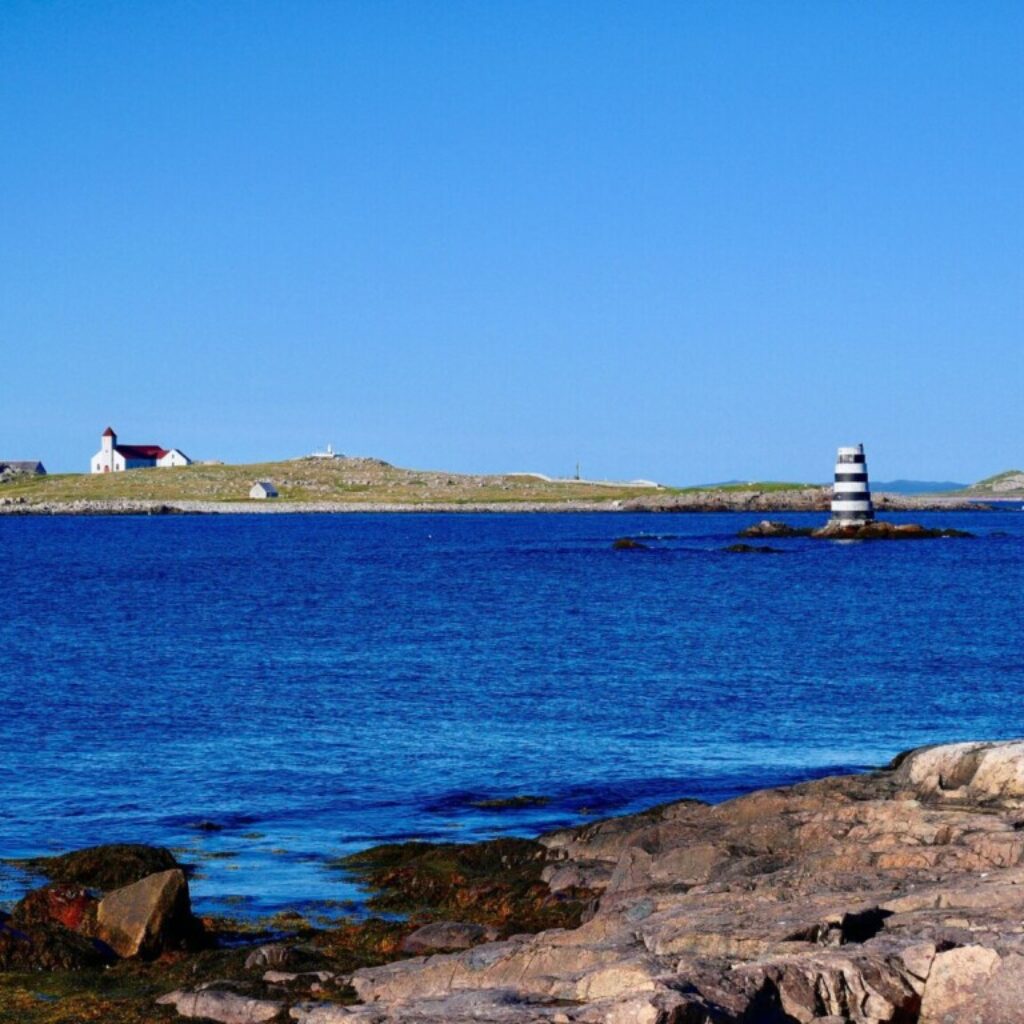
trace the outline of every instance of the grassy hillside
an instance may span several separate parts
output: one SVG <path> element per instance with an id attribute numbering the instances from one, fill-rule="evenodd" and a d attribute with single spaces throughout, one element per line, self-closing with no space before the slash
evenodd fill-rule
<path id="1" fill-rule="evenodd" d="M 126 499 L 168 501 L 183 500 L 244 501 L 255 480 L 270 480 L 278 487 L 281 501 L 338 501 L 375 503 L 556 501 L 575 500 L 614 500 L 654 493 L 651 488 L 603 485 L 572 481 L 548 481 L 528 475 L 497 475 L 481 476 L 402 469 L 371 458 L 296 459 L 284 462 L 243 465 L 197 465 L 181 468 L 145 469 L 113 474 L 69 474 L 17 478 L 0 486 L 0 497 L 22 497 L 31 501 L 119 500 Z"/>
<path id="2" fill-rule="evenodd" d="M 1013 497 L 1024 495 L 1024 471 L 1012 469 L 981 480 L 967 488 L 968 493 L 981 496 L 998 497 L 1002 496 Z"/>
<path id="3" fill-rule="evenodd" d="M 828 485 L 807 483 L 768 481 L 752 481 L 750 482 L 739 482 L 717 485 L 706 485 L 698 487 L 690 487 L 679 489 L 679 493 L 719 492 L 725 493 L 748 492 L 753 491 L 762 492 L 773 492 L 796 491 L 822 487 Z"/>

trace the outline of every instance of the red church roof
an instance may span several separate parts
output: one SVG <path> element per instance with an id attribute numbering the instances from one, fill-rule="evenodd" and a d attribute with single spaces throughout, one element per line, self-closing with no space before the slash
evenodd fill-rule
<path id="1" fill-rule="evenodd" d="M 115 450 L 127 459 L 140 459 L 155 460 L 164 456 L 166 452 L 163 448 L 157 445 L 116 445 Z"/>
<path id="2" fill-rule="evenodd" d="M 106 437 L 116 437 L 116 435 L 112 428 L 108 426 L 101 436 Z"/>

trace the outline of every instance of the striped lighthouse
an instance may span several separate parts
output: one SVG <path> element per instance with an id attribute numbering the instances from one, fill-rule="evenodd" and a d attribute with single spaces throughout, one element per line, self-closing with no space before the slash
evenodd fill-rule
<path id="1" fill-rule="evenodd" d="M 871 498 L 863 444 L 839 448 L 835 468 L 833 495 L 831 503 L 832 522 L 841 525 L 862 525 L 874 520 L 874 509 Z"/>

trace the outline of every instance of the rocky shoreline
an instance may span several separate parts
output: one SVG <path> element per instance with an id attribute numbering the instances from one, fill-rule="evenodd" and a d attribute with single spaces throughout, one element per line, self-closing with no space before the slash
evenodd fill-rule
<path id="1" fill-rule="evenodd" d="M 828 512 L 831 492 L 829 488 L 810 488 L 798 490 L 713 490 L 656 494 L 624 500 L 573 500 L 485 502 L 394 502 L 280 501 L 116 500 L 36 501 L 24 497 L 0 497 L 0 515 L 154 515 L 175 514 L 198 515 L 237 514 L 466 513 L 612 512 Z M 973 499 L 950 497 L 925 497 L 879 494 L 874 498 L 878 511 L 987 511 L 991 506 Z"/>
<path id="2" fill-rule="evenodd" d="M 712 490 L 648 496 L 623 502 L 622 507 L 627 511 L 672 512 L 829 512 L 832 493 L 831 486 L 793 490 Z M 972 498 L 949 496 L 923 496 L 880 493 L 872 495 L 877 512 L 972 511 L 990 511 L 991 505 Z"/>
<path id="3" fill-rule="evenodd" d="M 189 909 L 185 872 L 165 852 L 142 847 L 109 847 L 32 864 L 55 880 L 25 898 L 0 928 L 0 1019 L 36 1024 L 93 1019 L 128 1024 L 166 1020 L 324 1024 L 466 1024 L 483 1021 L 513 1024 L 786 1024 L 809 1021 L 911 1024 L 1011 1024 L 1024 1015 L 1024 740 L 921 748 L 898 757 L 884 770 L 757 792 L 715 806 L 687 800 L 527 840 L 503 839 L 473 845 L 408 843 L 374 848 L 345 863 L 373 892 L 372 908 L 405 915 L 318 929 L 299 924 L 290 935 L 229 949 L 225 923 L 194 920 Z"/>

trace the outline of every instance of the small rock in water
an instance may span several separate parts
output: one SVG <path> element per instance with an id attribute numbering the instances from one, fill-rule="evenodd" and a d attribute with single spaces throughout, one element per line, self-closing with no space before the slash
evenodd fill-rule
<path id="1" fill-rule="evenodd" d="M 615 550 L 650 550 L 649 546 L 633 538 L 626 537 L 613 540 L 612 547 Z"/>
<path id="2" fill-rule="evenodd" d="M 542 796 L 526 795 L 518 795 L 510 797 L 497 797 L 471 801 L 470 806 L 480 809 L 488 809 L 499 810 L 547 806 L 550 802 L 550 798 Z"/>
<path id="3" fill-rule="evenodd" d="M 731 553 L 784 553 L 779 549 L 768 546 L 758 546 L 739 543 L 728 546 L 724 550 Z"/>
<path id="4" fill-rule="evenodd" d="M 808 527 L 794 527 L 779 521 L 764 520 L 740 531 L 739 537 L 794 537 L 811 535 L 812 529 Z"/>

